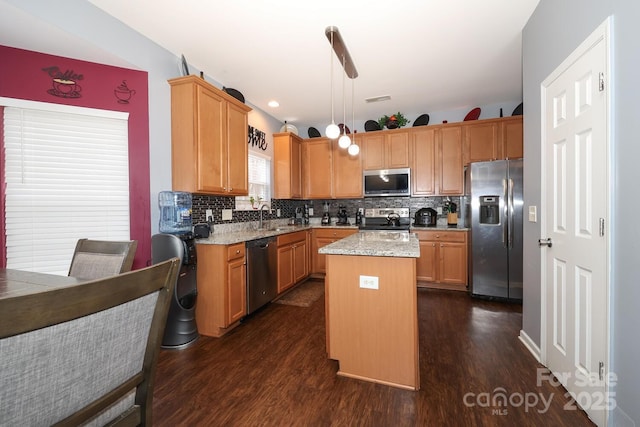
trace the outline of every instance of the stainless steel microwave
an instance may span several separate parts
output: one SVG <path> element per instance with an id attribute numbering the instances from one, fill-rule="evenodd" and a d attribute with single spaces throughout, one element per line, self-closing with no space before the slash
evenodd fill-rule
<path id="1" fill-rule="evenodd" d="M 410 196 L 410 168 L 399 168 L 397 169 L 369 170 L 363 171 L 363 189 L 365 197 L 382 196 Z"/>

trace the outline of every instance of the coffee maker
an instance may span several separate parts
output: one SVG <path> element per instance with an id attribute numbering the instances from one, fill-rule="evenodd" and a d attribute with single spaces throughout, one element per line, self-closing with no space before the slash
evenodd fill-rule
<path id="1" fill-rule="evenodd" d="M 336 223 L 336 225 L 350 225 L 348 218 L 348 215 L 345 207 L 340 205 L 339 210 L 337 216 L 338 214 L 338 219 Z"/>
<path id="2" fill-rule="evenodd" d="M 323 214 L 321 222 L 322 225 L 330 225 L 331 221 L 331 218 L 329 212 L 329 207 L 327 203 L 325 201 L 323 209 Z"/>

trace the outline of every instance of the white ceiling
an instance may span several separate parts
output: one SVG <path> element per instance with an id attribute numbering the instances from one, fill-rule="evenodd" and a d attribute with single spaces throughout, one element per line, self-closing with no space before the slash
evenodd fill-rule
<path id="1" fill-rule="evenodd" d="M 247 101 L 283 121 L 303 126 L 328 124 L 331 119 L 331 55 L 334 59 L 335 122 L 343 122 L 342 70 L 325 35 L 325 27 L 338 26 L 360 76 L 354 80 L 355 117 L 358 122 L 401 111 L 411 119 L 422 113 L 463 109 L 521 99 L 522 88 L 521 55 L 521 31 L 540 0 L 448 0 L 402 0 L 395 2 L 376 0 L 324 0 L 320 1 L 284 0 L 135 0 L 89 0 L 95 5 L 178 56 L 184 54 L 189 64 L 224 85 L 241 91 Z M 351 79 L 346 79 L 347 124 L 351 123 Z M 392 100 L 376 103 L 365 103 L 365 98 L 389 94 Z M 266 103 L 275 98 L 281 105 L 276 109 L 268 107 Z"/>

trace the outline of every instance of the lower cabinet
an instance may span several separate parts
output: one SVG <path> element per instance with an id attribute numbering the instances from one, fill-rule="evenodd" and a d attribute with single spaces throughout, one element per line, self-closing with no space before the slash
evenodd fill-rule
<path id="1" fill-rule="evenodd" d="M 309 272 L 308 253 L 308 231 L 300 231 L 298 232 L 285 234 L 277 237 L 277 257 L 278 261 L 277 274 L 277 288 L 279 294 L 293 286 L 308 276 Z"/>
<path id="2" fill-rule="evenodd" d="M 311 249 L 312 253 L 311 258 L 312 259 L 311 274 L 316 275 L 322 275 L 326 274 L 326 255 L 317 253 L 320 248 L 353 234 L 359 231 L 356 229 L 344 229 L 328 228 L 324 229 L 318 228 L 314 228 L 312 232 L 312 240 Z"/>
<path id="3" fill-rule="evenodd" d="M 219 337 L 223 335 L 234 326 L 246 313 L 246 264 L 245 243 L 239 243 L 232 245 L 197 244 L 196 252 L 198 257 L 197 278 L 198 293 L 196 305 L 196 321 L 199 333 L 206 336 Z"/>
<path id="4" fill-rule="evenodd" d="M 418 237 L 420 246 L 420 255 L 416 264 L 416 280 L 429 287 L 433 287 L 466 291 L 468 266 L 467 261 L 467 231 L 430 231 L 414 230 Z"/>

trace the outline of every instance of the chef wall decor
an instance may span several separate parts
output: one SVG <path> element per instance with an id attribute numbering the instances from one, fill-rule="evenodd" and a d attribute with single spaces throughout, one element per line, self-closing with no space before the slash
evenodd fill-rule
<path id="1" fill-rule="evenodd" d="M 254 147 L 256 146 L 264 151 L 267 149 L 267 144 L 264 132 L 249 125 L 248 128 L 248 144 Z"/>

